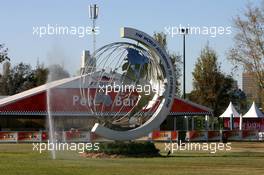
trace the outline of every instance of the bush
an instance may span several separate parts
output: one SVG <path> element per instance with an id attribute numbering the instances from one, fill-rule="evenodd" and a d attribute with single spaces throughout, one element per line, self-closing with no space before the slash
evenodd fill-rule
<path id="1" fill-rule="evenodd" d="M 112 142 L 108 143 L 100 143 L 100 149 L 97 151 L 95 152 L 102 153 L 103 153 L 111 155 L 115 154 L 119 155 L 134 156 L 160 156 L 159 151 L 155 146 L 153 143 L 149 142 Z"/>

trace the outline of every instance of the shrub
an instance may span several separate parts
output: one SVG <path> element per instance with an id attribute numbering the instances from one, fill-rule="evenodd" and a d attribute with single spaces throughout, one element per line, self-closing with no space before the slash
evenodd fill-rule
<path id="1" fill-rule="evenodd" d="M 107 142 L 103 143 L 100 143 L 100 149 L 97 151 L 95 152 L 102 153 L 103 153 L 111 155 L 115 154 L 120 155 L 133 156 L 137 157 L 138 156 L 159 156 L 159 150 L 158 150 L 153 143 L 149 142 Z"/>

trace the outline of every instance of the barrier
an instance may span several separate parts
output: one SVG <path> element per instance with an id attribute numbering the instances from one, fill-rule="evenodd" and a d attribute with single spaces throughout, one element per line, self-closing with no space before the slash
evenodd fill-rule
<path id="1" fill-rule="evenodd" d="M 67 132 L 63 132 L 63 138 L 64 142 L 90 142 L 91 138 L 90 137 L 90 132 L 84 131 L 65 131 Z"/>
<path id="2" fill-rule="evenodd" d="M 217 131 L 197 131 L 187 131 L 186 134 L 185 140 L 190 142 L 195 141 L 193 142 L 200 141 L 221 141 L 223 137 L 226 137 L 228 141 L 264 141 L 264 131 L 260 132 L 256 130 L 242 130 L 244 131 L 237 130 L 229 131 L 231 130 Z M 46 142 L 48 139 L 48 132 L 44 131 L 0 131 L 0 143 L 4 143 L 11 142 L 9 143 L 42 142 Z M 74 130 L 76 131 L 70 131 L 56 132 L 55 135 L 56 139 L 60 142 L 96 142 L 111 141 L 88 131 L 80 131 Z M 179 137 L 179 131 L 153 131 L 153 132 L 144 137 L 137 139 L 137 141 L 162 141 L 169 142 L 174 141 L 174 142 L 178 141 Z"/>
<path id="3" fill-rule="evenodd" d="M 17 132 L 0 132 L 0 142 L 17 142 Z"/>
<path id="4" fill-rule="evenodd" d="M 208 132 L 206 131 L 187 131 L 186 136 L 186 141 L 207 141 L 208 139 Z"/>
<path id="5" fill-rule="evenodd" d="M 222 137 L 224 137 L 229 141 L 237 141 L 242 140 L 242 132 L 238 130 L 235 130 L 231 131 L 223 131 L 222 133 Z"/>
<path id="6" fill-rule="evenodd" d="M 17 135 L 18 135 L 17 138 L 18 142 L 41 142 L 41 137 L 42 139 L 41 132 L 35 132 L 27 131 L 25 132 L 18 132 Z"/>
<path id="7" fill-rule="evenodd" d="M 152 134 L 152 140 L 155 141 L 170 141 L 171 139 L 171 132 L 167 131 L 153 131 Z"/>
<path id="8" fill-rule="evenodd" d="M 171 140 L 174 141 L 178 141 L 179 135 L 178 131 L 172 131 L 171 134 Z"/>
<path id="9" fill-rule="evenodd" d="M 221 132 L 219 131 L 208 131 L 208 141 L 220 141 L 222 136 L 221 137 Z"/>
<path id="10" fill-rule="evenodd" d="M 176 131 L 153 131 L 152 134 L 152 141 L 177 141 L 178 139 L 178 132 Z"/>
<path id="11" fill-rule="evenodd" d="M 41 140 L 42 142 L 46 142 L 48 139 L 48 132 L 44 132 L 46 131 L 42 132 L 41 133 Z"/>
<path id="12" fill-rule="evenodd" d="M 254 141 L 259 140 L 259 132 L 255 130 L 243 130 L 242 133 L 242 140 L 245 141 Z"/>

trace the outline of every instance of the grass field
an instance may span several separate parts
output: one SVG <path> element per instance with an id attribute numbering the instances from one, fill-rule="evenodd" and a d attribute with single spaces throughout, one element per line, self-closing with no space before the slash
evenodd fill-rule
<path id="1" fill-rule="evenodd" d="M 137 175 L 141 174 L 148 175 L 171 174 L 200 174 L 204 175 L 219 174 L 228 175 L 226 174 L 239 175 L 247 174 L 254 175 L 260 175 L 264 174 L 264 143 L 251 142 L 239 143 L 234 142 L 232 145 L 232 150 L 228 152 L 218 152 L 214 154 L 211 154 L 207 152 L 176 152 L 171 157 L 149 158 L 125 158 L 103 159 L 94 159 L 81 157 L 77 152 L 59 152 L 57 160 L 51 160 L 50 153 L 46 152 L 41 154 L 32 151 L 33 146 L 30 144 L 0 144 L 0 174 L 3 175 L 60 175 L 79 175 L 83 174 L 87 175 L 91 174 L 96 175 Z M 163 149 L 164 144 L 157 144 L 159 148 Z M 166 153 L 161 150 L 162 154 Z"/>

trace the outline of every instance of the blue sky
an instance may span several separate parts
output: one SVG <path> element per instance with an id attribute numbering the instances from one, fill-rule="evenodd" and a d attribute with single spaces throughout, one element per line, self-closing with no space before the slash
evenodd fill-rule
<path id="1" fill-rule="evenodd" d="M 119 36 L 120 27 L 126 26 L 136 28 L 152 35 L 155 32 L 164 32 L 164 26 L 177 26 L 181 25 L 200 26 L 221 26 L 225 27 L 232 26 L 232 18 L 241 13 L 248 2 L 247 0 L 236 0 L 232 1 L 228 0 L 217 1 L 207 0 L 188 0 L 184 1 L 174 0 L 167 1 L 161 0 L 151 1 L 135 0 L 131 1 L 117 0 L 91 1 L 87 0 L 71 1 L 55 0 L 36 1 L 30 0 L 26 1 L 12 0 L 1 2 L 1 9 L 0 13 L 1 19 L 0 43 L 5 43 L 9 50 L 9 55 L 12 59 L 11 63 L 14 64 L 21 62 L 29 63 L 34 66 L 38 60 L 46 64 L 57 63 L 63 64 L 72 75 L 77 71 L 80 65 L 80 59 L 82 50 L 92 48 L 92 35 L 81 38 L 74 36 L 54 36 L 56 35 L 40 37 L 33 35 L 33 26 L 52 25 L 83 26 L 91 26 L 91 22 L 88 17 L 88 6 L 92 3 L 98 3 L 100 10 L 99 17 L 96 25 L 100 27 L 100 33 L 97 37 L 97 48 L 106 44 L 122 40 Z M 232 39 L 236 31 L 232 28 L 232 34 L 213 37 L 205 35 L 188 35 L 186 39 L 186 60 L 187 92 L 192 89 L 192 73 L 196 60 L 200 53 L 201 49 L 205 46 L 207 42 L 216 50 L 224 72 L 229 73 L 233 67 L 226 58 L 226 53 L 233 44 Z M 171 52 L 182 53 L 182 36 L 168 37 L 168 47 Z M 235 77 L 241 85 L 241 72 L 239 71 Z M 260 1 L 255 1 L 252 3 L 257 3 Z"/>

